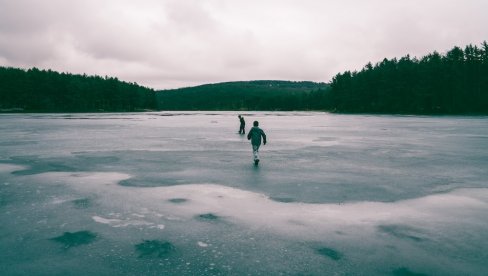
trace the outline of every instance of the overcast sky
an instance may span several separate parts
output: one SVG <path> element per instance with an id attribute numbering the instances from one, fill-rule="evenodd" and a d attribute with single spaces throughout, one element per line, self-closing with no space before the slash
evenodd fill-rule
<path id="1" fill-rule="evenodd" d="M 455 46 L 464 46 L 471 43 L 478 45 L 488 38 L 488 0 L 187 0 L 0 0 L 0 65 L 26 68 L 35 67 L 65 72 L 114 76 L 124 81 L 135 82 L 156 89 L 172 88 L 227 81 L 266 79 L 328 81 L 338 72 L 361 69 L 369 60 L 374 63 L 384 58 L 400 57 L 408 54 L 419 57 L 436 50 L 442 53 Z"/>

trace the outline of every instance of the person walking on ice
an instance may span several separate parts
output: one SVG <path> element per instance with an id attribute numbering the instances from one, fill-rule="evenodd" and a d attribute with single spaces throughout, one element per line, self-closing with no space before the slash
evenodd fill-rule
<path id="1" fill-rule="evenodd" d="M 261 144 L 261 140 L 265 146 L 267 142 L 266 137 L 266 135 L 263 130 L 259 127 L 259 122 L 257 121 L 253 121 L 253 126 L 248 133 L 247 138 L 249 140 L 251 140 L 252 149 L 253 149 L 254 164 L 258 166 L 259 160 L 259 148 Z"/>
<path id="2" fill-rule="evenodd" d="M 238 116 L 238 117 L 240 121 L 239 135 L 240 134 L 245 134 L 245 121 L 243 116 L 239 115 Z"/>

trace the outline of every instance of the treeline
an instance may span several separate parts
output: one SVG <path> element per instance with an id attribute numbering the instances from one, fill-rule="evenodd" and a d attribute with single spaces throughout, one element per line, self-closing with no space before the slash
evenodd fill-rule
<path id="1" fill-rule="evenodd" d="M 406 56 L 399 59 L 384 60 L 374 65 L 369 63 L 359 72 L 346 71 L 335 76 L 332 81 L 330 93 L 322 104 L 325 109 L 338 112 L 363 113 L 393 113 L 416 114 L 488 114 L 488 44 L 484 41 L 480 47 L 469 45 L 464 48 L 455 47 L 443 55 L 435 52 L 419 59 Z"/>
<path id="2" fill-rule="evenodd" d="M 488 44 L 484 41 L 480 47 L 469 45 L 464 48 L 455 47 L 444 54 L 435 52 L 419 59 L 406 56 L 399 59 L 386 59 L 373 65 L 369 63 L 360 71 L 339 73 L 332 80 L 330 84 L 310 82 L 276 81 L 251 81 L 218 83 L 178 89 L 158 91 L 140 86 L 135 83 L 122 82 L 116 78 L 59 73 L 49 70 L 39 70 L 35 68 L 27 70 L 0 67 L 0 112 L 98 112 L 102 111 L 111 112 L 154 110 L 319 110 L 346 113 L 444 114 L 488 114 Z"/>
<path id="3" fill-rule="evenodd" d="M 135 83 L 129 83 L 120 81 L 116 78 L 59 73 L 49 70 L 41 70 L 34 68 L 27 70 L 12 68 L 0 67 L 0 111 L 47 112 L 114 112 L 135 111 L 147 109 L 156 109 L 155 92 L 151 89 L 140 86 Z"/>
<path id="4" fill-rule="evenodd" d="M 310 110 L 319 109 L 324 96 L 329 87 L 328 84 L 302 81 L 301 82 L 264 80 L 257 81 L 230 82 L 204 85 L 193 87 L 170 90 L 165 90 L 157 92 L 157 99 L 159 110 Z"/>

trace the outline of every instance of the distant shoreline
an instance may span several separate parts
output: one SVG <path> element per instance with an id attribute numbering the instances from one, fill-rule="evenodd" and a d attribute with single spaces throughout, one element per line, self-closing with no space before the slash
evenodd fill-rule
<path id="1" fill-rule="evenodd" d="M 421 58 L 406 56 L 401 58 L 385 59 L 375 64 L 369 63 L 359 71 L 347 71 L 337 74 L 329 83 L 304 81 L 264 80 L 223 82 L 176 89 L 158 91 L 133 83 L 125 82 L 113 77 L 78 75 L 34 68 L 26 70 L 0 66 L 0 113 L 86 113 L 172 111 L 232 111 L 236 112 L 253 111 L 312 111 L 342 114 L 401 115 L 456 115 L 479 116 L 488 115 L 488 42 L 483 42 L 481 46 L 469 45 L 464 48 L 455 47 L 444 54 L 434 52 Z"/>
<path id="2" fill-rule="evenodd" d="M 5 111 L 0 109 L 0 115 L 4 115 L 8 114 L 12 115 L 19 114 L 17 115 L 40 114 L 133 114 L 156 113 L 194 113 L 225 112 L 232 112 L 236 114 L 244 114 L 248 112 L 290 113 L 297 112 L 324 113 L 338 115 L 344 115 L 383 116 L 415 116 L 438 117 L 487 117 L 488 114 L 482 113 L 447 114 L 435 113 L 428 114 L 426 113 L 411 114 L 403 113 L 362 113 L 340 112 L 335 112 L 320 110 L 155 110 L 133 111 L 87 111 L 73 112 L 65 111 L 67 112 L 43 111 Z"/>

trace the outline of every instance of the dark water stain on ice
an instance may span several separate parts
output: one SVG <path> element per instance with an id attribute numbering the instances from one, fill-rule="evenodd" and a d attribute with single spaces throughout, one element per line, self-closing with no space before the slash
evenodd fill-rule
<path id="1" fill-rule="evenodd" d="M 409 226 L 403 225 L 381 225 L 379 226 L 378 227 L 379 231 L 390 235 L 397 238 L 411 240 L 417 242 L 422 242 L 428 240 L 425 238 L 419 236 L 423 234 L 418 230 Z"/>
<path id="2" fill-rule="evenodd" d="M 179 203 L 183 203 L 189 200 L 182 198 L 173 198 L 168 200 L 169 202 L 178 204 Z"/>
<path id="3" fill-rule="evenodd" d="M 325 256 L 335 261 L 336 261 L 340 260 L 343 256 L 343 254 L 331 248 L 323 247 L 316 250 L 321 255 Z"/>
<path id="4" fill-rule="evenodd" d="M 7 182 L 3 183 L 2 182 L 0 179 L 0 208 L 8 205 L 13 202 L 14 202 L 15 198 L 16 197 L 11 196 L 9 192 L 8 194 L 8 190 L 2 190 L 5 188 L 1 187 L 1 186 L 6 185 L 11 185 Z"/>
<path id="5" fill-rule="evenodd" d="M 97 237 L 98 236 L 94 233 L 89 231 L 80 231 L 76 232 L 65 232 L 63 235 L 49 239 L 58 242 L 64 245 L 64 248 L 67 249 L 77 246 L 92 243 Z"/>
<path id="6" fill-rule="evenodd" d="M 10 157 L 14 164 L 26 166 L 28 168 L 17 171 L 11 173 L 14 175 L 33 175 L 48 172 L 79 172 L 99 170 L 103 166 L 111 166 L 115 165 L 119 162 L 120 158 L 115 156 L 101 156 L 96 154 L 92 156 L 84 155 L 77 155 L 73 157 L 58 157 L 42 158 L 35 155 L 16 156 Z"/>
<path id="7" fill-rule="evenodd" d="M 413 272 L 409 270 L 409 269 L 405 267 L 400 267 L 402 268 L 395 269 L 392 274 L 395 276 L 427 276 L 427 274 Z"/>
<path id="8" fill-rule="evenodd" d="M 89 207 L 91 203 L 90 204 L 90 200 L 86 198 L 81 198 L 83 199 L 77 199 L 72 201 L 73 205 L 74 203 L 75 208 L 80 209 L 85 209 Z"/>
<path id="9" fill-rule="evenodd" d="M 24 175 L 32 175 L 39 174 L 47 172 L 76 172 L 81 171 L 77 167 L 70 164 L 63 159 L 55 160 L 57 159 L 42 160 L 35 156 L 22 156 L 20 157 L 11 157 L 15 164 L 23 165 L 27 165 L 29 168 L 17 171 L 12 172 L 13 175 L 23 176 Z"/>
<path id="10" fill-rule="evenodd" d="M 0 146 L 18 146 L 29 145 L 38 144 L 38 142 L 36 141 L 2 141 L 1 143 L 0 141 Z"/>
<path id="11" fill-rule="evenodd" d="M 197 218 L 207 220 L 217 220 L 221 218 L 211 213 L 206 213 L 208 214 L 201 214 L 197 216 Z"/>
<path id="12" fill-rule="evenodd" d="M 270 199 L 277 202 L 286 203 L 290 203 L 295 202 L 295 199 L 288 197 L 270 197 Z"/>
<path id="13" fill-rule="evenodd" d="M 86 155 L 78 155 L 77 158 L 80 163 L 92 163 L 107 164 L 111 164 L 116 163 L 120 161 L 120 158 L 115 156 L 102 156 L 96 155 L 92 156 Z"/>
<path id="14" fill-rule="evenodd" d="M 45 164 L 41 164 L 38 166 L 33 166 L 29 169 L 24 170 L 16 171 L 11 174 L 15 175 L 30 175 L 39 174 L 47 172 L 75 172 L 80 171 L 76 169 L 76 168 L 60 164 L 52 163 L 49 163 Z"/>
<path id="15" fill-rule="evenodd" d="M 161 178 L 160 176 L 155 178 L 149 177 L 133 177 L 129 179 L 120 181 L 118 184 L 121 186 L 132 187 L 159 187 L 179 185 L 189 184 L 192 182 L 190 181 L 184 180 L 180 178 L 175 178 L 169 177 Z"/>
<path id="16" fill-rule="evenodd" d="M 144 257 L 152 258 L 156 257 L 157 258 L 162 258 L 172 253 L 176 250 L 174 245 L 171 243 L 167 241 L 153 240 L 144 240 L 142 243 L 135 245 L 136 251 L 140 252 L 139 253 L 139 258 L 146 258 Z"/>
<path id="17" fill-rule="evenodd" d="M 313 140 L 313 142 L 326 142 L 337 141 L 338 139 L 334 137 L 318 137 L 318 138 Z"/>

